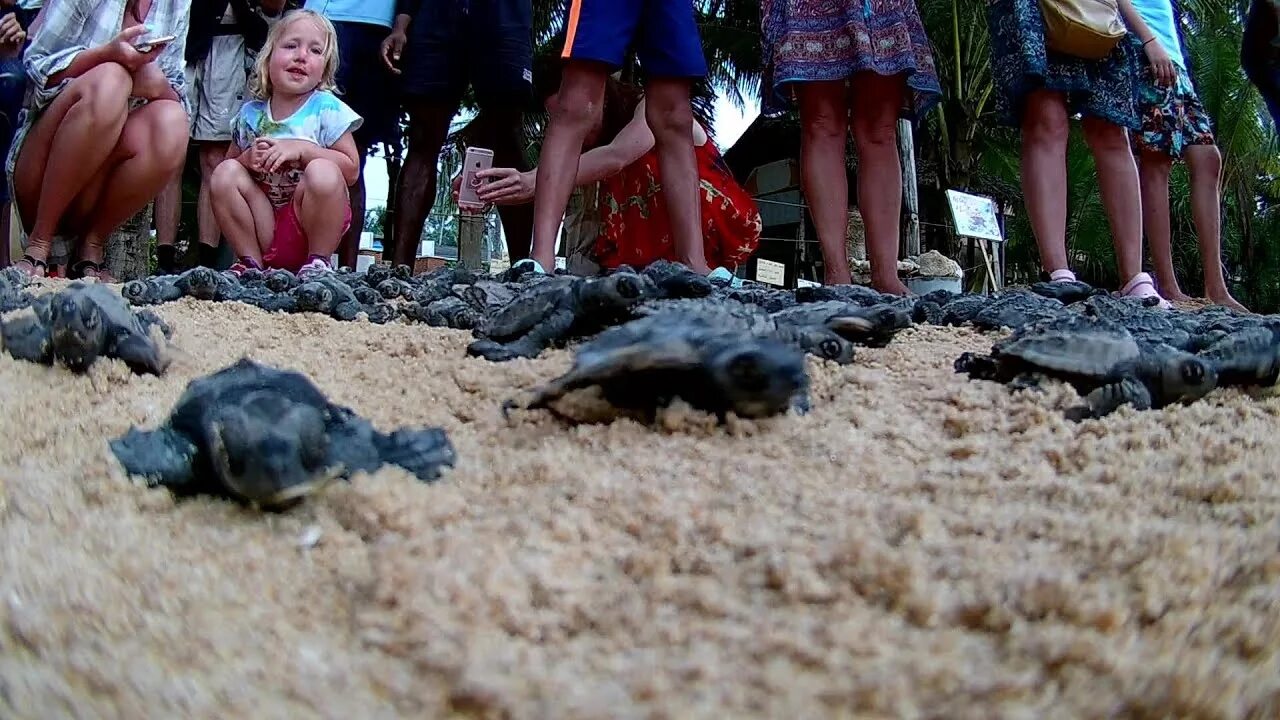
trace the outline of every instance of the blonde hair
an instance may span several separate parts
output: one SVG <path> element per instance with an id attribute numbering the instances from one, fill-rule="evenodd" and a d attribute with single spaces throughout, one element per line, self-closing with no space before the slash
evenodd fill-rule
<path id="1" fill-rule="evenodd" d="M 325 35 L 324 68 L 317 90 L 336 91 L 336 74 L 339 62 L 338 42 L 335 27 L 326 17 L 314 11 L 304 9 L 291 11 L 272 26 L 265 41 L 256 58 L 248 89 L 253 97 L 259 100 L 269 100 L 273 91 L 269 71 L 270 59 L 285 30 L 299 20 L 308 19 L 316 23 Z"/>

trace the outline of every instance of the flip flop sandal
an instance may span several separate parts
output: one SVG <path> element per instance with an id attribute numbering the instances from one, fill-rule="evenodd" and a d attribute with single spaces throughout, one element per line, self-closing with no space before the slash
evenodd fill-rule
<path id="1" fill-rule="evenodd" d="M 68 279 L 78 280 L 86 277 L 84 272 L 88 271 L 92 272 L 94 278 L 107 283 L 115 281 L 100 263 L 89 260 L 80 260 L 69 267 L 67 273 Z"/>
<path id="2" fill-rule="evenodd" d="M 48 269 L 47 262 L 43 260 L 39 260 L 25 253 L 19 263 L 20 264 L 24 262 L 29 264 L 32 268 L 32 272 L 22 271 L 31 277 L 48 277 Z M 39 275 L 34 271 L 39 270 Z"/>

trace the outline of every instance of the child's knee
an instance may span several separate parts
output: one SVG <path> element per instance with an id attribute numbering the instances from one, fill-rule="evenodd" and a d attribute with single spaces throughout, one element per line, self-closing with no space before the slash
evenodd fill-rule
<path id="1" fill-rule="evenodd" d="M 224 160 L 217 165 L 209 179 L 210 190 L 216 197 L 239 191 L 242 182 L 251 179 L 246 168 L 236 159 Z"/>
<path id="2" fill-rule="evenodd" d="M 333 162 L 323 159 L 316 159 L 308 163 L 304 171 L 301 183 L 307 194 L 317 194 L 326 198 L 340 197 L 346 194 L 347 185 L 340 168 Z"/>

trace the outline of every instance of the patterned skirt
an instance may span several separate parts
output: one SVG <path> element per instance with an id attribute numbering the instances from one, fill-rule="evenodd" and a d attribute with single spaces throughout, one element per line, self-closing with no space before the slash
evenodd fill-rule
<path id="1" fill-rule="evenodd" d="M 1133 130 L 1140 130 L 1141 122 L 1137 104 L 1137 74 L 1139 58 L 1132 43 L 1122 41 L 1107 59 L 1094 61 L 1071 57 L 1046 50 L 1044 23 L 1037 0 L 991 0 L 988 5 L 988 19 L 991 35 L 992 68 L 997 112 L 1002 123 L 1019 128 L 1026 97 L 1041 88 L 1066 94 L 1069 112 L 1099 118 Z"/>
<path id="2" fill-rule="evenodd" d="M 764 64 L 763 89 L 763 110 L 766 115 L 775 115 L 787 109 L 793 100 L 794 82 L 846 80 L 857 73 L 870 71 L 884 76 L 904 76 L 910 93 L 904 116 L 919 120 L 941 99 L 941 91 L 931 47 L 914 0 L 763 0 L 761 9 Z"/>

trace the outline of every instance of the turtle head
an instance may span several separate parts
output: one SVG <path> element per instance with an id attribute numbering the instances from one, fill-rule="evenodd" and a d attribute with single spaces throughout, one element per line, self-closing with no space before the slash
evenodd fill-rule
<path id="1" fill-rule="evenodd" d="M 94 362 L 105 344 L 106 334 L 105 319 L 99 306 L 85 293 L 64 292 L 57 295 L 50 305 L 50 318 L 52 322 L 52 347 L 55 355 L 73 372 L 82 372 Z"/>
<path id="2" fill-rule="evenodd" d="M 332 307 L 334 296 L 332 289 L 321 283 L 311 282 L 299 286 L 296 291 L 298 304 L 301 309 L 312 311 L 316 311 Z"/>
<path id="3" fill-rule="evenodd" d="M 1204 397 L 1216 387 L 1218 379 L 1216 369 L 1212 363 L 1194 355 L 1179 352 L 1169 354 L 1161 363 L 1159 370 L 1159 389 L 1165 403 L 1182 402 L 1191 402 Z"/>
<path id="4" fill-rule="evenodd" d="M 124 284 L 121 289 L 121 295 L 132 304 L 145 304 L 148 298 L 151 286 L 144 280 L 133 280 Z"/>
<path id="5" fill-rule="evenodd" d="M 847 365 L 853 361 L 855 350 L 853 344 L 836 333 L 825 329 L 816 327 L 802 329 L 799 334 L 799 341 L 802 348 L 808 353 L 820 358 L 843 365 Z"/>
<path id="6" fill-rule="evenodd" d="M 265 274 L 264 279 L 264 283 L 271 291 L 279 293 L 287 291 L 297 286 L 297 277 L 292 273 L 287 270 L 281 269 L 272 269 Z"/>
<path id="7" fill-rule="evenodd" d="M 723 396 L 727 409 L 744 418 L 761 418 L 783 413 L 792 405 L 796 396 L 807 387 L 808 381 L 803 354 L 794 348 L 774 342 L 738 342 L 714 353 L 707 364 L 711 377 Z"/>
<path id="8" fill-rule="evenodd" d="M 595 311 L 608 311 L 624 310 L 634 305 L 646 296 L 645 278 L 633 272 L 621 271 L 602 278 L 596 278 L 583 282 L 580 291 L 580 299 L 583 307 Z"/>
<path id="9" fill-rule="evenodd" d="M 333 478 L 325 466 L 328 447 L 324 417 L 320 409 L 298 403 L 279 393 L 261 391 L 249 393 L 238 401 L 216 411 L 207 425 L 210 453 L 214 470 L 225 486 L 235 494 L 264 508 L 282 507 L 316 489 Z"/>
<path id="10" fill-rule="evenodd" d="M 187 283 L 188 287 L 187 294 L 198 299 L 211 300 L 215 298 L 219 289 L 222 276 L 216 271 L 207 267 L 200 266 L 192 269 L 187 276 Z"/>

